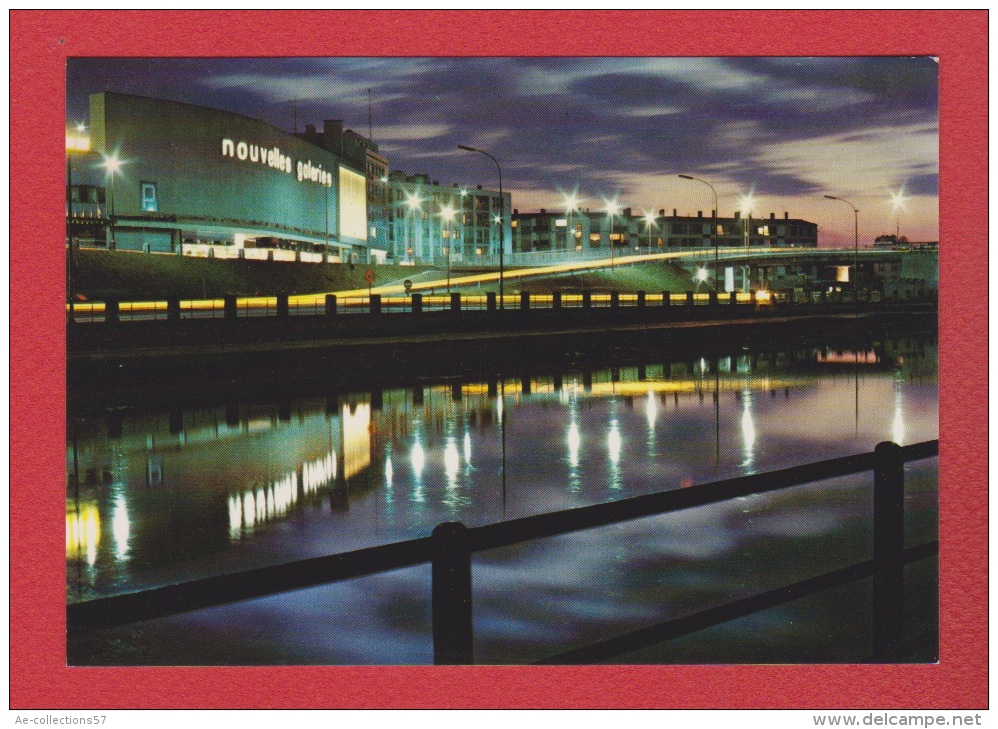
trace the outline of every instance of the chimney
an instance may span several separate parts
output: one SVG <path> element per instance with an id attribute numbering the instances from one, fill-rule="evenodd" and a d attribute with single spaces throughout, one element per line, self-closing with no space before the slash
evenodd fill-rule
<path id="1" fill-rule="evenodd" d="M 677 210 L 678 209 L 673 209 L 672 216 L 673 218 L 678 217 Z"/>
<path id="2" fill-rule="evenodd" d="M 665 209 L 660 209 L 659 212 L 659 217 L 665 217 Z"/>
<path id="3" fill-rule="evenodd" d="M 734 219 L 736 220 L 740 220 L 741 216 L 740 213 L 741 212 L 737 210 L 735 211 L 734 212 Z"/>
<path id="4" fill-rule="evenodd" d="M 316 126 L 313 124 L 306 124 L 305 127 L 306 134 L 314 135 L 316 132 Z"/>
<path id="5" fill-rule="evenodd" d="M 623 209 L 622 213 L 623 217 L 631 217 L 632 213 L 632 209 L 629 207 Z"/>
<path id="6" fill-rule="evenodd" d="M 342 142 L 343 142 L 343 120 L 323 120 L 323 137 L 322 146 L 326 149 L 342 156 L 343 152 Z"/>
<path id="7" fill-rule="evenodd" d="M 703 211 L 699 210 L 697 212 L 697 216 L 698 218 L 702 218 L 703 216 Z"/>
<path id="8" fill-rule="evenodd" d="M 545 213 L 546 215 L 546 209 L 542 208 L 540 208 L 540 214 L 544 215 Z"/>
<path id="9" fill-rule="evenodd" d="M 770 214 L 770 220 L 775 220 L 775 214 L 776 213 L 772 212 Z"/>

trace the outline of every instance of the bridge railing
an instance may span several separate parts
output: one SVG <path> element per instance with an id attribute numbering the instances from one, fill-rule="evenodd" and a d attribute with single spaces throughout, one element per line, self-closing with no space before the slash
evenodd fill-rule
<path id="1" fill-rule="evenodd" d="M 123 302 L 111 299 L 101 302 L 79 302 L 65 307 L 71 322 L 82 324 L 108 323 L 113 324 L 156 321 L 177 322 L 208 319 L 233 320 L 255 318 L 304 317 L 343 314 L 387 314 L 515 310 L 599 309 L 631 309 L 687 306 L 726 305 L 844 304 L 853 303 L 853 291 L 834 292 L 803 290 L 784 292 L 738 292 L 714 294 L 708 291 L 618 293 L 613 291 L 533 293 L 525 291 L 505 295 L 500 303 L 495 293 L 472 294 L 434 291 L 408 294 L 377 294 L 348 296 L 325 294 L 237 297 L 229 295 L 220 298 Z M 859 290 L 857 299 L 860 304 L 876 304 L 890 302 L 879 291 Z"/>
<path id="2" fill-rule="evenodd" d="M 471 528 L 455 521 L 438 525 L 431 536 L 324 557 L 320 557 L 68 605 L 67 626 L 71 633 L 114 627 L 375 574 L 430 562 L 434 662 L 438 664 L 474 664 L 472 560 L 476 553 L 536 540 L 789 488 L 841 476 L 873 471 L 873 558 L 775 589 L 546 658 L 541 663 L 591 663 L 605 660 L 868 577 L 874 577 L 872 661 L 897 662 L 903 651 L 904 565 L 938 554 L 938 540 L 906 548 L 904 533 L 904 463 L 938 456 L 938 440 L 901 447 L 893 443 L 880 443 L 873 452 L 826 460 L 794 467 Z"/>

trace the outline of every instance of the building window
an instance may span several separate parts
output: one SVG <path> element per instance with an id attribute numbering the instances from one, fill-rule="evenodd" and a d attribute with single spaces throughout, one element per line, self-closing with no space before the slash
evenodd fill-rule
<path id="1" fill-rule="evenodd" d="M 156 183 L 148 182 L 141 182 L 141 208 L 143 212 L 158 212 L 158 201 Z"/>

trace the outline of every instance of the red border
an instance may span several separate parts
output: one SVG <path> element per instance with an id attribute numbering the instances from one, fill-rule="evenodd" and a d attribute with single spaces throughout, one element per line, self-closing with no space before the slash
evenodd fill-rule
<path id="1" fill-rule="evenodd" d="M 11 508 L 10 531 L 11 595 L 11 708 L 399 708 L 414 707 L 875 708 L 982 708 L 987 706 L 987 279 L 987 11 L 695 12 L 636 11 L 438 12 L 215 12 L 11 11 Z M 512 55 L 593 55 L 595 33 L 616 55 L 933 55 L 941 58 L 941 409 L 942 649 L 938 666 L 462 668 L 404 667 L 373 668 L 69 669 L 64 666 L 63 494 L 64 412 L 63 256 L 64 150 L 65 59 L 69 56 Z"/>

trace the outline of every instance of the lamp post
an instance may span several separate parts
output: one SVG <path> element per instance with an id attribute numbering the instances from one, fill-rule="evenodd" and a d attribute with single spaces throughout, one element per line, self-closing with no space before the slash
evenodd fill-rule
<path id="1" fill-rule="evenodd" d="M 441 207 L 441 217 L 447 224 L 446 235 L 442 236 L 447 239 L 446 255 L 447 277 L 447 292 L 450 293 L 450 269 L 451 253 L 453 234 L 453 221 L 455 214 L 455 208 L 451 205 Z"/>
<path id="2" fill-rule="evenodd" d="M 414 263 L 413 230 L 413 221 L 416 210 L 420 209 L 421 201 L 417 193 L 407 193 L 407 218 L 408 222 L 407 231 L 407 252 L 409 256 L 410 263 Z"/>
<path id="3" fill-rule="evenodd" d="M 648 235 L 648 253 L 650 253 L 652 246 L 652 227 L 655 221 L 655 214 L 650 212 L 645 214 L 644 219 L 646 223 L 647 227 Z"/>
<path id="4" fill-rule="evenodd" d="M 567 227 L 566 238 L 566 251 L 571 251 L 575 249 L 575 232 L 572 226 L 572 215 L 577 207 L 579 200 L 575 194 L 565 196 L 566 220 Z"/>
<path id="5" fill-rule="evenodd" d="M 486 151 L 476 148 L 464 145 L 458 145 L 458 149 L 465 151 L 474 152 L 478 153 L 490 158 L 495 164 L 498 172 L 500 203 L 499 230 L 499 251 L 500 275 L 499 306 L 500 310 L 504 310 L 504 221 L 505 215 L 502 182 L 501 167 L 496 158 Z"/>
<path id="6" fill-rule="evenodd" d="M 854 210 L 854 269 L 853 284 L 854 294 L 853 298 L 854 302 L 858 301 L 858 213 L 858 209 L 849 201 L 840 197 L 828 195 L 824 195 L 825 199 L 838 200 L 848 205 Z"/>
<path id="7" fill-rule="evenodd" d="M 714 289 L 716 293 L 718 289 L 719 271 L 718 253 L 717 222 L 718 198 L 716 190 L 712 184 L 700 178 L 691 175 L 679 174 L 680 178 L 699 182 L 709 187 L 713 193 L 714 203 L 713 207 L 711 237 L 714 249 Z"/>
<path id="8" fill-rule="evenodd" d="M 115 154 L 110 156 L 105 156 L 102 165 L 104 167 L 106 175 L 110 180 L 109 193 L 109 209 L 110 234 L 108 244 L 108 250 L 115 250 L 115 233 L 114 186 L 115 176 L 121 170 L 122 162 Z"/>
<path id="9" fill-rule="evenodd" d="M 607 203 L 606 211 L 609 217 L 610 222 L 609 237 L 610 251 L 611 257 L 610 259 L 611 263 L 610 267 L 612 271 L 615 265 L 614 260 L 615 260 L 614 243 L 613 237 L 614 233 L 614 216 L 620 211 L 620 207 L 616 201 L 612 201 Z"/>
<path id="10" fill-rule="evenodd" d="M 903 187 L 896 193 L 891 193 L 893 212 L 895 213 L 896 223 L 896 231 L 895 242 L 900 245 L 900 232 L 899 219 L 901 210 L 905 207 L 904 189 Z"/>

